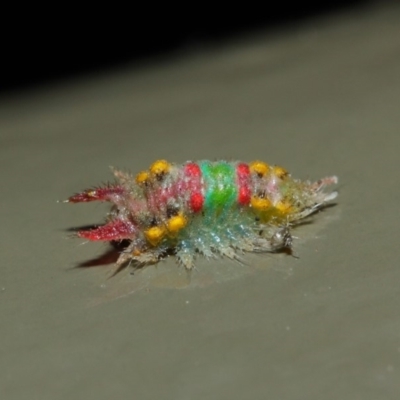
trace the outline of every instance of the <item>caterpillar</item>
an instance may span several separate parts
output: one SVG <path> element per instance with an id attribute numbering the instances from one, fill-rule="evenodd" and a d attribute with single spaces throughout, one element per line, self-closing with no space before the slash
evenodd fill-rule
<path id="1" fill-rule="evenodd" d="M 242 254 L 248 252 L 276 252 L 285 248 L 290 250 L 292 246 L 291 228 L 304 218 L 322 208 L 328 202 L 336 198 L 337 192 L 324 192 L 325 187 L 339 182 L 336 176 L 327 177 L 314 182 L 293 179 L 285 168 L 260 161 L 246 163 L 238 161 L 189 161 L 180 165 L 157 159 L 149 169 L 134 175 L 113 168 L 115 183 L 85 190 L 70 197 L 66 202 L 75 203 L 97 201 L 109 201 L 112 205 L 105 224 L 92 228 L 77 231 L 76 236 L 92 241 L 120 241 L 127 244 L 119 256 L 117 266 L 123 266 L 131 262 L 139 266 L 156 263 L 167 255 L 174 255 L 178 263 L 189 270 L 193 268 L 197 257 L 202 255 L 209 259 L 223 256 L 243 263 Z"/>

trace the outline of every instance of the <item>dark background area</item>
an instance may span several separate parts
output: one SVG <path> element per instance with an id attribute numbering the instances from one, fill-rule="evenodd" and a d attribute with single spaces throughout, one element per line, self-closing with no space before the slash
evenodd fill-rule
<path id="1" fill-rule="evenodd" d="M 81 75 L 96 73 L 112 68 L 122 67 L 127 64 L 141 64 L 210 46 L 222 41 L 250 34 L 259 31 L 294 28 L 312 18 L 319 18 L 351 8 L 360 9 L 374 1 L 360 0 L 337 0 L 328 2 L 297 2 L 293 4 L 285 2 L 247 3 L 236 6 L 230 4 L 226 11 L 204 4 L 191 4 L 190 9 L 183 6 L 176 9 L 161 10 L 155 3 L 133 11 L 127 8 L 137 6 L 132 3 L 125 9 L 111 10 L 105 9 L 101 11 L 102 16 L 97 15 L 97 11 L 72 9 L 56 10 L 49 9 L 30 11 L 25 9 L 22 17 L 8 19 L 7 12 L 3 16 L 8 27 L 3 26 L 2 71 L 0 81 L 0 93 L 23 90 Z"/>

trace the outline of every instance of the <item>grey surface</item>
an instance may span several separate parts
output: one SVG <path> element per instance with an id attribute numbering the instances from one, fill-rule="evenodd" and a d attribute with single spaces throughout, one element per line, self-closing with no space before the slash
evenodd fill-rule
<path id="1" fill-rule="evenodd" d="M 0 391 L 2 399 L 269 399 L 400 399 L 400 342 L 398 226 L 400 119 L 400 8 L 395 6 L 364 10 L 310 23 L 293 30 L 273 35 L 267 34 L 200 53 L 187 54 L 159 65 L 117 72 L 2 100 L 0 111 L 2 204 L 0 298 Z M 68 228 L 99 222 L 107 209 L 103 204 L 71 205 L 56 202 L 79 190 L 111 178 L 108 165 L 139 171 L 161 156 L 175 162 L 205 158 L 262 159 L 285 166 L 297 177 L 314 179 L 336 173 L 340 179 L 338 203 L 315 217 L 313 223 L 295 229 L 297 259 L 283 254 L 247 257 L 248 265 L 200 261 L 190 280 L 171 260 L 131 276 L 128 270 L 108 280 L 109 266 L 75 270 L 74 265 L 100 255 L 107 247 L 68 239 Z"/>

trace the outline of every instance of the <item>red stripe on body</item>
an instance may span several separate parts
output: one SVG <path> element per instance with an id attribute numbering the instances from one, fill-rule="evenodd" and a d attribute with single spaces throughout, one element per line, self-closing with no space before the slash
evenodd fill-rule
<path id="1" fill-rule="evenodd" d="M 238 163 L 236 170 L 237 174 L 238 194 L 238 203 L 241 205 L 249 205 L 251 198 L 251 192 L 249 184 L 250 170 L 248 165 L 244 163 Z"/>
<path id="2" fill-rule="evenodd" d="M 200 167 L 195 163 L 189 163 L 184 166 L 184 173 L 187 180 L 187 189 L 190 193 L 189 204 L 190 207 L 193 212 L 198 212 L 202 210 L 204 203 L 204 197 L 202 191 L 202 182 L 201 184 L 202 173 Z"/>

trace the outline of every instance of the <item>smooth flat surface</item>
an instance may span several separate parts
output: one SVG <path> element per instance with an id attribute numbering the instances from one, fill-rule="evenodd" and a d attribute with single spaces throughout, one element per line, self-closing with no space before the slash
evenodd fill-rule
<path id="1" fill-rule="evenodd" d="M 100 399 L 123 398 L 148 399 L 398 399 L 400 395 L 400 267 L 398 247 L 400 116 L 400 7 L 380 8 L 346 14 L 306 24 L 295 30 L 252 38 L 207 52 L 189 54 L 161 65 L 78 81 L 18 97 L 3 98 L 0 108 L 1 218 L 0 333 L 0 391 L 2 399 Z M 283 254 L 245 257 L 249 265 L 241 266 L 225 260 L 211 263 L 200 261 L 191 279 L 170 260 L 131 276 L 127 270 L 108 280 L 109 266 L 74 270 L 73 266 L 101 255 L 108 247 L 69 239 L 67 229 L 100 222 L 108 208 L 101 204 L 70 205 L 57 202 L 77 191 L 112 178 L 107 166 L 112 165 L 138 172 L 160 157 L 177 162 L 193 159 L 260 159 L 285 166 L 295 177 L 315 179 L 336 173 L 340 179 L 338 203 L 295 230 L 297 259 Z"/>

